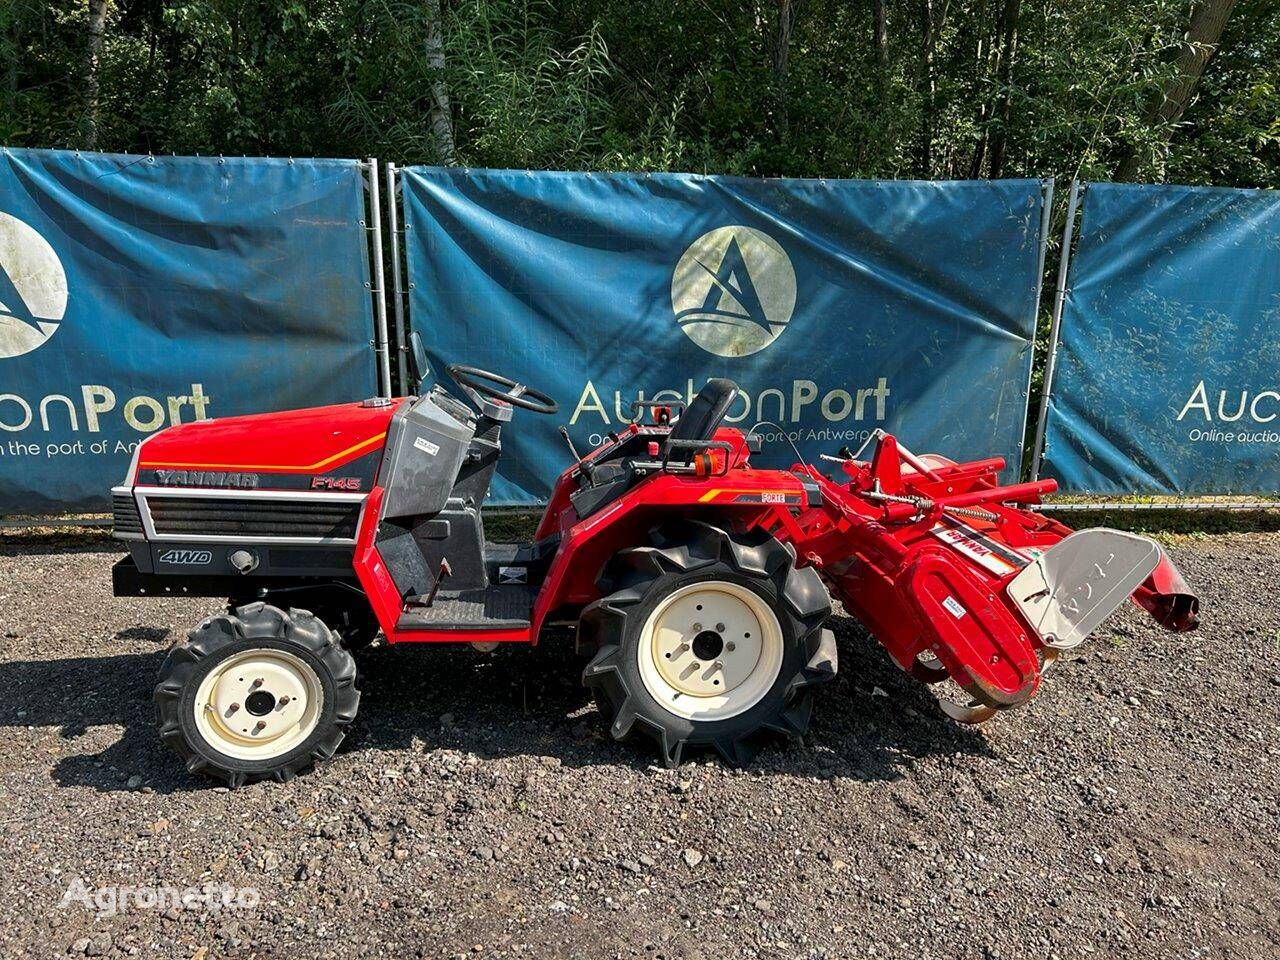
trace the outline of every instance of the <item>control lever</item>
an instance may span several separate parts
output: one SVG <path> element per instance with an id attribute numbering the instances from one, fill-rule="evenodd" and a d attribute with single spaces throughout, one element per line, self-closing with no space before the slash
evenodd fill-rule
<path id="1" fill-rule="evenodd" d="M 559 432 L 569 449 L 571 455 L 578 464 L 579 469 L 589 482 L 592 478 L 592 468 L 590 464 L 585 463 L 573 444 L 566 426 L 562 425 L 559 428 Z"/>
<path id="2" fill-rule="evenodd" d="M 558 428 L 560 434 L 566 443 L 576 463 L 582 459 L 575 447 L 570 437 L 569 432 L 566 426 L 562 425 Z"/>
<path id="3" fill-rule="evenodd" d="M 432 587 L 425 600 L 424 606 L 431 607 L 435 597 L 444 579 L 451 576 L 452 572 L 446 557 L 442 559 Z"/>
<path id="4" fill-rule="evenodd" d="M 451 568 L 446 558 L 442 558 L 439 568 L 429 593 L 424 597 L 418 595 L 406 597 L 404 601 L 406 606 L 431 607 L 443 580 L 452 574 Z"/>

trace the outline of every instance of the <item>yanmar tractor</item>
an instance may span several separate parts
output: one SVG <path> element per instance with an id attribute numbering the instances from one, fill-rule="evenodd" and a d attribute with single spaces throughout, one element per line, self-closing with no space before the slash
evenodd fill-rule
<path id="1" fill-rule="evenodd" d="M 455 364 L 447 369 L 462 397 L 438 384 L 419 396 L 190 423 L 164 430 L 140 444 L 124 485 L 113 490 L 115 531 L 131 548 L 112 573 L 117 596 L 196 595 L 229 598 L 228 613 L 207 619 L 167 653 L 155 692 L 160 735 L 196 770 L 236 785 L 268 776 L 282 781 L 334 753 L 358 711 L 357 668 L 351 652 L 383 633 L 387 643 L 535 644 L 550 626 L 570 626 L 591 658 L 582 672 L 614 739 L 648 736 L 670 766 L 693 748 L 712 748 L 729 763 L 745 763 L 769 733 L 803 735 L 810 722 L 813 688 L 837 672 L 836 646 L 826 624 L 833 596 L 876 637 L 899 666 L 926 683 L 954 680 L 969 702 L 941 701 L 950 717 L 974 724 L 1035 697 L 1046 668 L 1130 596 L 1170 630 L 1192 629 L 1199 605 L 1156 542 L 1102 528 L 1077 533 L 1024 506 L 1056 488 L 1052 480 L 1001 486 L 999 457 L 959 464 L 937 455 L 917 456 L 889 435 L 873 433 L 868 457 L 844 451 L 821 458 L 832 476 L 805 462 L 785 470 L 752 468 L 760 437 L 721 425 L 738 389 L 730 380 L 709 380 L 690 404 L 640 404 L 634 422 L 583 457 L 573 449 L 531 543 L 487 543 L 481 510 L 501 452 L 501 433 L 516 409 L 551 416 L 558 406 L 545 394 L 497 374 Z M 415 338 L 411 358 L 417 383 L 426 364 Z"/>

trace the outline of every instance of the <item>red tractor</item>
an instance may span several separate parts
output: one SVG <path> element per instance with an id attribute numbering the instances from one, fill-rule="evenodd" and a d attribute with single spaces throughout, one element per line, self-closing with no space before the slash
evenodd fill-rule
<path id="1" fill-rule="evenodd" d="M 1040 513 L 1021 508 L 1056 488 L 1052 480 L 1001 486 L 999 457 L 960 464 L 935 455 L 917 456 L 889 435 L 873 434 L 868 458 L 846 451 L 822 458 L 832 477 L 806 462 L 785 470 L 752 468 L 760 437 L 721 425 L 738 388 L 728 380 L 710 380 L 688 406 L 659 404 L 585 456 L 572 452 L 531 543 L 489 544 L 481 512 L 501 451 L 501 432 L 517 409 L 551 416 L 558 407 L 548 396 L 499 375 L 456 364 L 448 368 L 462 398 L 437 385 L 418 396 L 184 424 L 156 433 L 139 446 L 124 485 L 113 490 L 115 532 L 131 549 L 112 571 L 117 596 L 193 595 L 229 598 L 228 614 L 208 618 L 169 651 L 155 691 L 160 734 L 188 764 L 235 785 L 269 776 L 282 781 L 334 753 L 359 707 L 353 651 L 383 632 L 387 643 L 535 644 L 549 626 L 571 626 L 591 658 L 583 674 L 615 739 L 647 735 L 670 766 L 692 748 L 712 748 L 730 763 L 746 762 L 769 731 L 800 736 L 809 727 L 813 686 L 832 677 L 838 664 L 833 636 L 825 627 L 833 595 L 877 637 L 897 664 L 928 684 L 953 679 L 969 702 L 942 705 L 958 721 L 979 722 L 1036 696 L 1045 670 L 1061 651 L 1079 644 L 1128 597 L 1173 631 L 1193 628 L 1198 604 L 1159 547 L 1147 538 L 1110 530 L 1072 531 Z M 418 381 L 426 363 L 415 337 L 411 359 Z"/>

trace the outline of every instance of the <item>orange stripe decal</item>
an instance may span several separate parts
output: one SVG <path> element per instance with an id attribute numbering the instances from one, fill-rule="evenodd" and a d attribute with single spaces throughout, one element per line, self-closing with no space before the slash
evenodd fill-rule
<path id="1" fill-rule="evenodd" d="M 723 494 L 739 495 L 745 494 L 763 497 L 774 494 L 783 498 L 800 496 L 799 491 L 790 490 L 773 490 L 757 488 L 716 488 L 707 492 L 700 497 L 698 503 L 705 503 L 716 499 Z M 776 501 L 781 503 L 784 501 Z"/>
<path id="2" fill-rule="evenodd" d="M 704 503 L 715 499 L 722 494 L 752 494 L 759 495 L 773 491 L 762 490 L 759 488 L 717 488 L 709 491 L 701 496 L 698 502 Z M 785 495 L 786 491 L 778 491 Z"/>
<path id="3" fill-rule="evenodd" d="M 231 470 L 256 470 L 310 472 L 320 470 L 331 465 L 340 460 L 353 457 L 354 455 L 380 443 L 387 436 L 384 432 L 360 442 L 333 455 L 309 465 L 251 464 L 224 464 L 185 462 L 148 461 L 140 462 L 140 467 L 162 467 Z"/>

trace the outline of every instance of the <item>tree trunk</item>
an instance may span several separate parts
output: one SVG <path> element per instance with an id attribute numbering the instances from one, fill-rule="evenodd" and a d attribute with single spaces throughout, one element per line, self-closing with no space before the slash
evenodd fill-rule
<path id="1" fill-rule="evenodd" d="M 86 90 L 85 145 L 86 149 L 93 150 L 97 148 L 100 104 L 100 83 L 99 72 L 101 53 L 104 37 L 107 0 L 89 0 L 89 18 L 86 66 Z"/>
<path id="2" fill-rule="evenodd" d="M 946 19 L 949 0 L 922 0 L 921 11 L 923 39 L 922 50 L 922 78 L 924 90 L 924 102 L 921 114 L 920 137 L 917 175 L 923 179 L 931 179 L 933 166 L 932 145 L 936 107 L 936 79 L 934 71 L 934 62 L 938 38 Z"/>
<path id="3" fill-rule="evenodd" d="M 12 117 L 16 116 L 18 97 L 18 65 L 23 53 L 23 28 L 24 24 L 22 12 L 16 12 L 11 23 L 11 29 L 6 69 L 5 96 L 6 112 Z"/>
<path id="4" fill-rule="evenodd" d="M 440 5 L 440 0 L 426 0 L 427 35 L 425 44 L 427 64 L 434 76 L 430 86 L 429 122 L 440 162 L 444 165 L 456 165 L 457 161 L 448 87 L 444 77 L 445 63 Z"/>
<path id="5" fill-rule="evenodd" d="M 789 66 L 789 53 L 793 33 L 796 10 L 801 0 L 778 0 L 778 19 L 773 58 L 778 113 L 779 131 L 785 134 L 789 129 L 787 86 Z"/>
<path id="6" fill-rule="evenodd" d="M 995 36 L 992 41 L 994 52 L 992 71 L 996 85 L 994 102 L 984 101 L 980 106 L 977 120 L 980 131 L 970 166 L 969 174 L 971 179 L 981 178 L 984 164 L 988 164 L 988 177 L 999 178 L 1004 160 L 1006 131 L 1011 107 L 1011 86 L 1012 71 L 1017 45 L 1017 35 L 1020 16 L 1020 0 L 1006 0 L 1002 6 Z"/>
<path id="7" fill-rule="evenodd" d="M 1175 63 L 1175 73 L 1148 109 L 1144 118 L 1148 124 L 1166 128 L 1166 143 L 1172 134 L 1172 128 L 1181 118 L 1190 102 L 1205 68 L 1217 45 L 1236 0 L 1202 0 L 1193 7 L 1188 31 Z M 1119 181 L 1131 181 L 1138 172 L 1139 159 L 1135 148 L 1131 146 L 1125 152 L 1117 168 L 1114 180 Z"/>
<path id="8" fill-rule="evenodd" d="M 994 114 L 997 124 L 991 135 L 989 178 L 998 179 L 1002 174 L 1005 160 L 1008 128 L 1011 117 L 1012 74 L 1017 54 L 1018 34 L 1020 19 L 1020 0 L 1006 0 L 1002 25 L 1000 63 L 997 75 L 999 88 L 998 101 Z"/>
<path id="9" fill-rule="evenodd" d="M 980 102 L 974 126 L 978 132 L 978 139 L 975 145 L 968 172 L 968 179 L 980 179 L 984 163 L 990 136 L 990 126 L 989 121 L 991 110 L 989 102 L 984 97 Z M 976 45 L 975 68 L 975 77 L 990 77 L 998 68 L 998 60 L 992 65 L 990 49 L 998 49 L 995 36 L 998 32 L 998 23 L 991 37 L 979 36 Z M 979 19 L 984 18 L 986 11 L 986 3 L 980 7 Z M 985 49 L 983 42 L 989 40 Z"/>
<path id="10" fill-rule="evenodd" d="M 889 64 L 889 59 L 886 6 L 884 0 L 874 0 L 874 43 L 882 81 L 887 79 Z"/>

